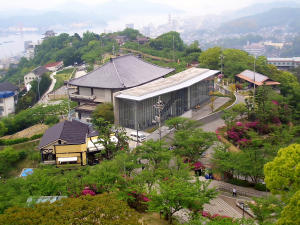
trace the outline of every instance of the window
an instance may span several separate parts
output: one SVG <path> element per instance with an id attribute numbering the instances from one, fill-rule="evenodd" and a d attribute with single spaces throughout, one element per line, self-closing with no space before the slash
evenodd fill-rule
<path id="1" fill-rule="evenodd" d="M 94 90 L 95 89 L 91 88 L 91 96 L 95 95 L 94 94 Z"/>
<path id="2" fill-rule="evenodd" d="M 3 103 L 3 98 L 0 98 L 0 103 Z"/>

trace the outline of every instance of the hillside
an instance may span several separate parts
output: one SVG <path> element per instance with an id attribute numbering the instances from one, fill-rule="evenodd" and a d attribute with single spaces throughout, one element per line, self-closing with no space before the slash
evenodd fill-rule
<path id="1" fill-rule="evenodd" d="M 221 25 L 218 30 L 224 33 L 245 33 L 257 31 L 264 28 L 279 27 L 287 26 L 291 30 L 299 30 L 300 26 L 300 8 L 275 8 L 265 12 L 232 20 Z"/>

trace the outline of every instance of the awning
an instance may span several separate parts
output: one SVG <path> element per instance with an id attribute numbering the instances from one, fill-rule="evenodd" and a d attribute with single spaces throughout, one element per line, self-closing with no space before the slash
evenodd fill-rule
<path id="1" fill-rule="evenodd" d="M 68 162 L 77 161 L 77 157 L 66 157 L 64 158 L 58 158 L 58 161 L 61 162 Z"/>

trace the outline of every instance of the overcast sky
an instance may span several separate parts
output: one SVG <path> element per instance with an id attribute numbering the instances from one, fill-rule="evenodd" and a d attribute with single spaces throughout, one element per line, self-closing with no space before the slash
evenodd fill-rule
<path id="1" fill-rule="evenodd" d="M 195 14 L 200 11 L 205 14 L 218 13 L 227 10 L 233 10 L 244 7 L 248 6 L 254 3 L 273 2 L 277 0 L 141 0 L 139 1 L 146 1 L 156 3 L 161 3 L 183 11 L 188 14 Z M 25 8 L 26 9 L 57 9 L 57 6 L 61 5 L 64 3 L 70 3 L 71 6 L 74 0 L 4 0 L 0 0 L 1 10 L 12 10 Z M 131 0 L 75 0 L 76 1 L 89 6 L 95 5 L 100 3 L 116 1 L 121 1 L 125 2 Z M 285 0 L 278 0 L 279 1 L 287 1 Z"/>

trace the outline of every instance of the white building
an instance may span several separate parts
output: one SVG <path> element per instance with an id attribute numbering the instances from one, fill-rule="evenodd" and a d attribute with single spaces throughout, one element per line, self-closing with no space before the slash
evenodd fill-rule
<path id="1" fill-rule="evenodd" d="M 18 89 L 20 89 L 16 86 L 12 84 L 7 82 L 2 82 L 4 83 L 0 83 L 0 117 L 9 115 L 10 114 L 15 112 L 15 104 L 17 103 Z"/>
<path id="2" fill-rule="evenodd" d="M 274 65 L 280 69 L 292 69 L 297 67 L 300 66 L 300 57 L 295 57 L 291 58 L 267 58 L 268 64 L 270 64 Z"/>
<path id="3" fill-rule="evenodd" d="M 57 71 L 63 67 L 63 61 L 58 61 L 60 62 L 55 62 L 46 64 L 44 67 L 50 71 L 53 71 L 51 72 Z"/>
<path id="4" fill-rule="evenodd" d="M 31 87 L 31 84 L 30 83 L 34 80 L 42 76 L 44 73 L 49 72 L 49 70 L 42 66 L 41 66 L 39 67 L 38 67 L 33 70 L 29 73 L 24 76 L 24 83 L 27 91 L 29 91 Z"/>

